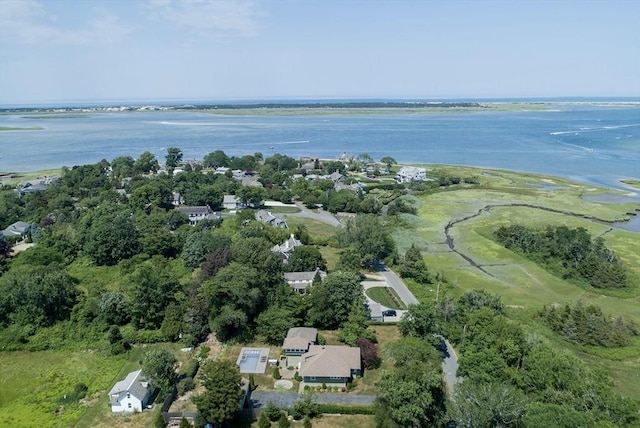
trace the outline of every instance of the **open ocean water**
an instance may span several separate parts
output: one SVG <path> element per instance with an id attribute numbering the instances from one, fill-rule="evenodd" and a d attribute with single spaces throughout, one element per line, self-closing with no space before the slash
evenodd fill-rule
<path id="1" fill-rule="evenodd" d="M 304 156 L 335 158 L 344 152 L 352 154 L 369 153 L 375 160 L 388 155 L 403 163 L 433 163 L 487 167 L 554 175 L 605 187 L 622 188 L 619 179 L 640 179 L 640 106 L 600 106 L 580 104 L 558 104 L 550 111 L 487 112 L 452 114 L 428 114 L 293 116 L 231 116 L 189 111 L 166 111 L 69 113 L 67 118 L 55 118 L 47 114 L 0 114 L 0 127 L 44 128 L 36 131 L 0 131 L 0 172 L 30 171 L 91 163 L 124 155 L 136 157 L 147 150 L 163 161 L 167 147 L 180 147 L 185 159 L 200 159 L 219 148 L 231 156 L 262 152 L 266 157 L 275 152 L 295 157 Z"/>

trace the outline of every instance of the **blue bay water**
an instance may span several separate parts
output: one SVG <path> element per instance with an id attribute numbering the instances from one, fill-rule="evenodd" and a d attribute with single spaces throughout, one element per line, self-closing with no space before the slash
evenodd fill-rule
<path id="1" fill-rule="evenodd" d="M 619 180 L 625 178 L 640 179 L 640 106 L 602 106 L 572 104 L 553 106 L 554 111 L 490 112 L 452 114 L 419 114 L 319 116 L 233 116 L 187 111 L 114 112 L 74 114 L 69 118 L 42 118 L 47 115 L 9 114 L 0 115 L 0 127 L 42 127 L 39 131 L 0 131 L 0 171 L 30 171 L 91 163 L 124 155 L 136 157 L 147 150 L 163 161 L 167 147 L 180 147 L 186 159 L 201 159 L 208 153 L 220 149 L 231 155 L 282 153 L 293 157 L 306 156 L 334 158 L 344 152 L 354 154 L 367 153 L 377 160 L 388 155 L 403 163 L 467 165 L 548 174 L 602 186 L 620 188 Z"/>

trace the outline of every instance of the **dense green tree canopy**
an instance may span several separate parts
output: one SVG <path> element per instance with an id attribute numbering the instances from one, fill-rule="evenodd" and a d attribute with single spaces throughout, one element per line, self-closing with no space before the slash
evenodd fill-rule
<path id="1" fill-rule="evenodd" d="M 358 275 L 354 273 L 340 272 L 334 272 L 327 275 L 323 282 L 312 287 L 309 298 L 311 306 L 308 313 L 308 321 L 313 325 L 322 328 L 336 328 L 343 324 L 348 318 L 351 311 L 355 304 L 359 302 L 363 304 L 362 286 Z"/>
<path id="2" fill-rule="evenodd" d="M 160 388 L 162 396 L 169 393 L 177 380 L 177 375 L 176 371 L 178 364 L 176 357 L 165 349 L 149 349 L 144 356 L 142 368 L 143 374 L 151 378 L 154 385 Z"/>
<path id="3" fill-rule="evenodd" d="M 137 253 L 139 248 L 138 232 L 135 227 L 132 213 L 124 207 L 113 205 L 104 205 L 85 216 L 81 221 L 79 229 L 83 251 L 99 265 L 115 265 L 120 261 L 131 257 Z"/>
<path id="4" fill-rule="evenodd" d="M 326 263 L 317 247 L 309 245 L 303 245 L 294 249 L 285 266 L 286 270 L 290 272 L 297 272 L 314 271 L 317 267 L 321 270 L 326 270 Z"/>
<path id="5" fill-rule="evenodd" d="M 219 359 L 219 360 L 207 362 L 202 369 L 201 378 L 205 391 L 194 398 L 200 417 L 205 421 L 220 425 L 230 422 L 232 420 L 239 409 L 239 401 L 242 395 L 240 384 L 241 378 L 238 367 L 233 363 L 227 360 Z"/>
<path id="6" fill-rule="evenodd" d="M 204 157 L 203 166 L 213 168 L 223 167 L 227 167 L 230 161 L 229 157 L 221 150 L 217 150 L 208 154 Z"/>
<path id="7" fill-rule="evenodd" d="M 345 226 L 339 229 L 336 234 L 339 244 L 344 248 L 351 247 L 355 249 L 360 256 L 362 265 L 370 268 L 375 262 L 391 255 L 395 252 L 395 244 L 388 231 L 377 216 L 369 214 L 364 215 L 358 215 L 354 218 L 347 219 Z"/>
<path id="8" fill-rule="evenodd" d="M 76 289 L 75 281 L 70 277 L 65 268 L 59 265 L 41 266 L 24 265 L 15 267 L 0 277 L 0 324 L 10 324 L 44 326 L 50 326 L 59 321 L 68 319 L 72 309 L 79 299 L 79 293 Z"/>

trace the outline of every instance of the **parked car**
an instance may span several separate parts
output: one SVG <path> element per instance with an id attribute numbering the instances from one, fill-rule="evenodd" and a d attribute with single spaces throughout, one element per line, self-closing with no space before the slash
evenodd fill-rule
<path id="1" fill-rule="evenodd" d="M 397 316 L 397 312 L 394 310 L 386 310 L 382 312 L 382 315 L 388 317 L 393 317 Z"/>

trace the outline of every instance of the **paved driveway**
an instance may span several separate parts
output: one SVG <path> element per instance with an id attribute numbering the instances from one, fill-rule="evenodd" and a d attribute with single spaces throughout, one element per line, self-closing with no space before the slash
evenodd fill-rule
<path id="1" fill-rule="evenodd" d="M 308 218 L 320 221 L 330 225 L 334 227 L 341 227 L 342 225 L 339 220 L 330 213 L 323 210 L 319 210 L 313 211 L 309 209 L 300 202 L 299 201 L 295 204 L 301 211 L 297 213 L 287 213 L 283 216 L 299 217 Z"/>
<path id="2" fill-rule="evenodd" d="M 384 278 L 387 284 L 394 289 L 400 298 L 407 306 L 411 304 L 418 304 L 418 301 L 415 297 L 403 282 L 394 272 L 389 269 L 383 264 L 379 263 L 376 267 L 376 269 Z"/>
<path id="3" fill-rule="evenodd" d="M 265 408 L 269 402 L 272 402 L 280 408 L 291 408 L 300 398 L 300 394 L 293 392 L 269 391 L 260 391 L 256 390 L 251 393 L 251 403 L 253 408 Z"/>

